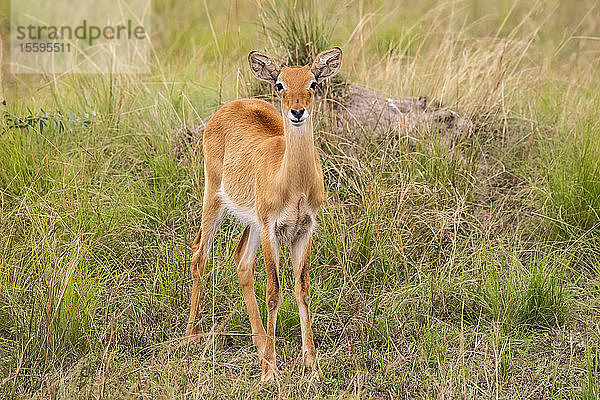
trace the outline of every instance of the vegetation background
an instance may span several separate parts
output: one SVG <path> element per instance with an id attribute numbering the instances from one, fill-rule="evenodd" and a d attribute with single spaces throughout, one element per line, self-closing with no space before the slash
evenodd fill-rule
<path id="1" fill-rule="evenodd" d="M 600 67 L 600 5 L 594 0 L 553 1 L 479 0 L 397 2 L 392 0 L 259 2 L 235 0 L 190 2 L 152 1 L 152 73 L 138 76 L 114 75 L 11 76 L 5 63 L 0 143 L 0 398 L 271 398 L 595 399 L 600 396 Z M 355 136 L 322 131 L 316 132 L 329 198 L 319 214 L 320 228 L 313 250 L 311 306 L 321 371 L 318 379 L 302 372 L 299 323 L 288 261 L 282 264 L 283 304 L 278 318 L 277 346 L 280 377 L 275 385 L 260 385 L 260 371 L 232 258 L 241 227 L 229 219 L 217 237 L 201 318 L 206 338 L 200 345 L 183 339 L 188 314 L 190 243 L 198 228 L 203 180 L 199 143 L 180 141 L 183 126 L 192 126 L 228 101 L 258 92 L 247 68 L 246 54 L 256 48 L 294 62 L 332 44 L 344 48 L 343 79 L 393 97 L 429 95 L 474 121 L 474 129 L 447 146 L 443 133 L 427 129 L 409 133 L 392 131 L 382 139 L 357 141 Z M 0 33 L 7 38 L 10 14 L 7 0 L 0 9 Z M 256 288 L 264 312 L 264 270 L 258 260 Z"/>

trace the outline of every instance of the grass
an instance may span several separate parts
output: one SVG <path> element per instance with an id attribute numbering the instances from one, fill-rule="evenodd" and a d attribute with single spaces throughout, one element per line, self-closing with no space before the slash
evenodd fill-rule
<path id="1" fill-rule="evenodd" d="M 156 57 L 150 75 L 13 76 L 4 68 L 3 95 L 7 102 L 0 119 L 0 398 L 371 398 L 592 399 L 598 396 L 600 230 L 599 77 L 598 24 L 600 11 L 593 1 L 555 3 L 511 1 L 426 1 L 399 6 L 391 1 L 366 1 L 359 4 L 305 1 L 276 3 L 230 2 L 197 6 L 157 0 L 152 3 L 152 41 Z M 344 49 L 343 78 L 393 97 L 429 95 L 474 121 L 473 134 L 450 138 L 442 132 L 425 130 L 356 142 L 351 137 L 320 130 L 315 135 L 322 161 L 328 197 L 319 214 L 320 229 L 313 246 L 311 307 L 321 371 L 318 381 L 302 373 L 299 328 L 290 261 L 282 257 L 281 274 L 283 298 L 277 325 L 279 381 L 271 387 L 259 384 L 260 366 L 249 336 L 250 329 L 232 257 L 242 227 L 227 219 L 215 241 L 201 323 L 207 339 L 198 345 L 183 340 L 190 292 L 190 245 L 200 221 L 203 172 L 198 143 L 181 141 L 182 127 L 191 126 L 229 100 L 256 92 L 245 62 L 248 51 L 257 49 L 302 62 L 330 44 Z M 260 256 L 257 260 L 256 293 L 264 317 L 265 276 Z"/>
<path id="2" fill-rule="evenodd" d="M 311 64 L 317 54 L 332 47 L 331 38 L 336 22 L 329 19 L 334 13 L 332 4 L 319 4 L 314 0 L 299 2 L 289 0 L 284 2 L 272 2 L 259 3 L 259 14 L 261 18 L 261 23 L 265 38 L 268 38 L 269 43 L 272 47 L 283 48 L 279 58 L 285 65 L 304 65 Z"/>

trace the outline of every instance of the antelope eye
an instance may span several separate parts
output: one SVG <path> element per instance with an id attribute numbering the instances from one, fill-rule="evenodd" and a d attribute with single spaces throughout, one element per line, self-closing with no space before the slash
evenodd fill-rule
<path id="1" fill-rule="evenodd" d="M 312 81 L 314 82 L 311 82 L 309 87 L 310 87 L 311 90 L 315 90 L 317 86 L 317 82 L 316 81 Z"/>
<path id="2" fill-rule="evenodd" d="M 278 91 L 282 91 L 284 88 L 283 84 L 281 83 L 276 83 L 275 85 L 275 89 Z"/>

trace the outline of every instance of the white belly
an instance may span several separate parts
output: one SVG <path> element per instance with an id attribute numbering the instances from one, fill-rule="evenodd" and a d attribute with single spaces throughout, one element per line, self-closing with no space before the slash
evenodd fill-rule
<path id="1" fill-rule="evenodd" d="M 243 225 L 250 225 L 255 227 L 260 228 L 260 224 L 254 207 L 247 207 L 241 206 L 232 201 L 232 200 L 223 189 L 223 187 L 221 187 L 217 194 L 223 203 L 226 212 L 231 214 L 235 216 Z"/>

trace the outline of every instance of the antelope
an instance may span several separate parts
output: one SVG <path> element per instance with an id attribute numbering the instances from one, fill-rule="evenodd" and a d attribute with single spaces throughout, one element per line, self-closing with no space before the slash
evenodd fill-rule
<path id="1" fill-rule="evenodd" d="M 325 197 L 322 168 L 314 143 L 312 115 L 317 85 L 337 73 L 341 65 L 342 51 L 336 47 L 319 53 L 311 65 L 299 66 L 280 66 L 269 56 L 253 50 L 247 58 L 255 78 L 272 84 L 281 101 L 281 114 L 272 104 L 256 99 L 239 99 L 225 104 L 208 121 L 203 136 L 204 175 L 205 179 L 201 227 L 192 245 L 191 271 L 193 282 L 190 304 L 191 309 L 186 331 L 186 336 L 197 337 L 200 328 L 196 323 L 202 289 L 202 281 L 211 245 L 220 224 L 227 214 L 233 214 L 245 227 L 234 252 L 234 260 L 252 330 L 252 339 L 262 361 L 261 381 L 273 380 L 277 373 L 275 346 L 275 331 L 277 314 L 282 298 L 282 292 L 279 282 L 279 262 L 280 246 L 285 243 L 289 246 L 295 281 L 294 291 L 300 315 L 303 363 L 307 369 L 315 371 L 317 367 L 317 355 L 313 339 L 309 309 L 309 276 L 312 235 L 316 225 L 316 214 Z M 255 256 L 260 244 L 262 248 L 266 272 L 267 327 L 265 331 L 259 312 L 254 287 Z"/>

